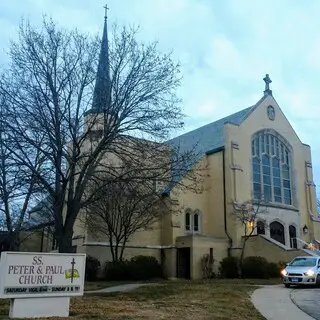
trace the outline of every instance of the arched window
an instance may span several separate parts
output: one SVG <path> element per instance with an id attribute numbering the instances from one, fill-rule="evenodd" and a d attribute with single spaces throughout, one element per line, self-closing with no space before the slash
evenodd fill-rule
<path id="1" fill-rule="evenodd" d="M 193 217 L 194 222 L 193 225 L 193 230 L 196 232 L 200 231 L 199 230 L 199 214 L 197 213 L 195 213 Z"/>
<path id="2" fill-rule="evenodd" d="M 194 233 L 199 233 L 201 230 L 200 226 L 201 222 L 201 214 L 199 210 L 194 211 L 194 212 L 189 209 L 188 209 L 185 214 L 185 225 L 186 231 L 188 231 Z"/>
<path id="3" fill-rule="evenodd" d="M 289 228 L 290 243 L 290 247 L 293 248 L 297 248 L 297 240 L 296 227 L 292 225 L 290 225 Z"/>
<path id="4" fill-rule="evenodd" d="M 186 212 L 185 217 L 185 226 L 186 230 L 190 231 L 191 227 L 190 226 L 190 219 L 191 221 L 190 217 L 190 213 L 188 212 Z"/>
<path id="5" fill-rule="evenodd" d="M 265 232 L 265 226 L 264 222 L 260 221 L 258 221 L 257 224 L 257 234 L 263 234 L 264 236 Z"/>
<path id="6" fill-rule="evenodd" d="M 280 222 L 276 221 L 275 221 L 270 224 L 270 234 L 271 238 L 285 245 L 285 240 L 284 227 Z"/>
<path id="7" fill-rule="evenodd" d="M 252 160 L 253 182 L 253 191 L 254 199 L 258 200 L 263 199 L 268 202 L 282 203 L 290 205 L 292 204 L 292 193 L 291 164 L 291 153 L 289 149 L 288 144 L 275 133 L 272 133 L 266 130 L 257 133 L 253 136 L 252 143 Z"/>

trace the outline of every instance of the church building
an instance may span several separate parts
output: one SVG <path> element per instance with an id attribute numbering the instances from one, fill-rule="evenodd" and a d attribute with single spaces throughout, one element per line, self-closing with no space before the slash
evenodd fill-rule
<path id="1" fill-rule="evenodd" d="M 170 187 L 165 194 L 179 210 L 179 214 L 169 213 L 150 230 L 138 231 L 128 243 L 125 252 L 125 258 L 141 254 L 155 256 L 164 265 L 167 277 L 201 278 L 201 258 L 208 253 L 216 262 L 216 267 L 221 259 L 229 255 L 239 255 L 243 244 L 244 228 L 235 215 L 233 203 L 244 203 L 249 201 L 256 207 L 264 200 L 265 210 L 258 213 L 253 226 L 254 230 L 253 235 L 246 243 L 245 256 L 254 255 L 264 256 L 270 261 L 288 261 L 294 256 L 304 254 L 313 254 L 307 245 L 320 239 L 320 220 L 317 212 L 316 193 L 312 170 L 311 147 L 300 140 L 276 101 L 270 88 L 271 81 L 268 74 L 264 77 L 265 89 L 260 100 L 251 106 L 168 141 L 169 145 L 180 145 L 186 150 L 197 143 L 199 158 L 196 166 L 205 165 L 209 173 L 203 182 L 205 186 L 204 190 L 200 195 L 189 191 L 181 192 L 178 187 Z M 74 243 L 78 252 L 84 252 L 98 258 L 103 262 L 111 259 L 108 243 L 103 239 L 97 239 L 84 228 L 75 228 Z M 106 22 L 105 26 L 101 51 L 105 59 L 100 58 L 99 70 L 106 70 L 102 63 L 108 64 Z"/>
<path id="2" fill-rule="evenodd" d="M 217 270 L 220 260 L 228 256 L 239 256 L 243 244 L 244 228 L 235 215 L 234 204 L 250 201 L 254 206 L 258 206 L 263 198 L 266 209 L 258 214 L 250 227 L 254 229 L 253 234 L 247 242 L 244 256 L 262 256 L 272 262 L 287 261 L 298 255 L 315 254 L 310 243 L 316 244 L 320 237 L 320 219 L 317 211 L 316 192 L 313 177 L 311 147 L 301 141 L 278 104 L 270 87 L 271 81 L 268 74 L 264 77 L 265 87 L 261 99 L 253 105 L 228 116 L 181 135 L 169 141 L 168 145 L 180 145 L 186 150 L 196 144 L 199 156 L 194 167 L 205 166 L 209 174 L 202 180 L 205 187 L 203 192 L 199 194 L 188 191 L 180 192 L 178 185 L 167 188 L 165 195 L 176 209 L 168 213 L 150 229 L 136 232 L 127 244 L 123 258 L 139 255 L 153 255 L 163 264 L 167 277 L 202 278 L 201 263 L 202 257 L 208 253 L 215 261 L 214 266 Z M 98 239 L 84 227 L 75 223 L 73 244 L 76 252 L 82 252 L 98 258 L 103 263 L 111 259 L 109 244 L 105 238 Z M 96 90 L 110 90 L 108 81 L 99 77 L 99 73 L 108 71 L 108 50 L 107 27 L 105 22 L 101 53 L 96 83 Z"/>

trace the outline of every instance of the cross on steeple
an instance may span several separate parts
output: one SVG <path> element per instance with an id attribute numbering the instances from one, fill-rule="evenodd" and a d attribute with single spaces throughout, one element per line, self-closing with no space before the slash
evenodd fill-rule
<path id="1" fill-rule="evenodd" d="M 266 74 L 266 75 L 263 79 L 265 83 L 265 89 L 264 94 L 267 95 L 272 95 L 272 90 L 270 90 L 270 84 L 272 81 L 269 76 L 269 74 Z"/>
<path id="2" fill-rule="evenodd" d="M 104 17 L 106 21 L 107 17 L 107 10 L 109 10 L 108 5 L 107 7 L 107 3 L 103 8 L 105 9 L 105 17 Z"/>

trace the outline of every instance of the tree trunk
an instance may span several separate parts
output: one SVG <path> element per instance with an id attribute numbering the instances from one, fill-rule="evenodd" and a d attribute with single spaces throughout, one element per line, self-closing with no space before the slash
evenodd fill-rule
<path id="1" fill-rule="evenodd" d="M 110 249 L 112 257 L 112 262 L 115 262 L 116 261 L 115 256 L 115 252 L 112 236 L 109 234 L 111 234 L 110 230 L 108 236 Z"/>
<path id="2" fill-rule="evenodd" d="M 19 237 L 19 233 L 14 232 L 10 232 L 8 233 L 7 242 L 8 245 L 6 251 L 19 251 L 20 241 Z"/>
<path id="3" fill-rule="evenodd" d="M 115 260 L 114 262 L 119 262 L 119 244 L 117 240 L 116 241 L 116 245 L 115 243 L 114 249 L 115 257 L 114 256 Z"/>
<path id="4" fill-rule="evenodd" d="M 73 231 L 67 230 L 66 230 L 60 234 L 58 240 L 58 245 L 60 254 L 61 253 L 73 253 L 72 240 L 73 235 Z"/>
<path id="5" fill-rule="evenodd" d="M 123 259 L 123 256 L 127 240 L 125 239 L 124 238 L 122 245 L 120 249 L 120 261 L 124 260 Z"/>

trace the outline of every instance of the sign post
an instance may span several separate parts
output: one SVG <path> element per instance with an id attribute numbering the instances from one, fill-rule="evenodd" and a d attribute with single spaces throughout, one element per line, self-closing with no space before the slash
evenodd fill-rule
<path id="1" fill-rule="evenodd" d="M 5 299 L 11 299 L 9 316 L 14 318 L 47 317 L 65 317 L 69 316 L 69 311 L 70 297 L 75 296 L 82 296 L 84 289 L 85 270 L 86 254 L 80 254 L 47 253 L 13 252 L 2 252 L 0 263 L 0 298 Z"/>

